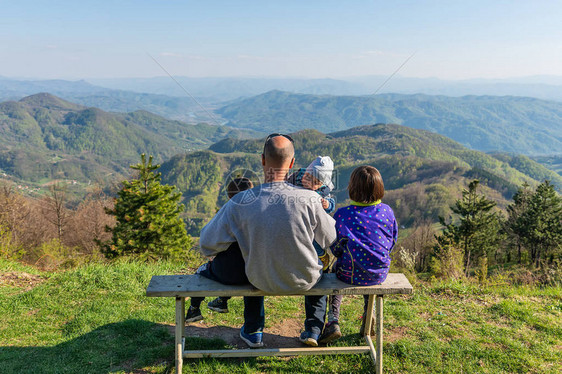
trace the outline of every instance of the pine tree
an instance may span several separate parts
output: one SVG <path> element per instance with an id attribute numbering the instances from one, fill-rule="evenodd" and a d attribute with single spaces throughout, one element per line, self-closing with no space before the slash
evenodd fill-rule
<path id="1" fill-rule="evenodd" d="M 465 275 L 468 275 L 471 264 L 472 257 L 489 256 L 491 251 L 496 249 L 499 239 L 499 223 L 500 217 L 494 212 L 490 211 L 497 204 L 483 195 L 477 194 L 477 188 L 479 184 L 479 180 L 473 180 L 469 185 L 468 190 L 463 190 L 462 195 L 462 199 L 456 201 L 454 206 L 451 206 L 451 210 L 460 217 L 457 224 L 452 223 L 446 224 L 441 216 L 440 221 L 445 227 L 443 234 L 438 238 L 439 242 L 454 244 L 458 245 L 463 250 L 464 258 Z"/>
<path id="2" fill-rule="evenodd" d="M 179 215 L 185 207 L 179 203 L 182 194 L 175 191 L 176 186 L 161 185 L 161 174 L 153 172 L 161 165 L 152 165 L 152 155 L 146 162 L 146 156 L 141 154 L 141 163 L 130 167 L 138 172 L 138 177 L 129 181 L 123 181 L 123 187 L 119 192 L 113 209 L 106 210 L 108 214 L 115 216 L 116 224 L 113 228 L 107 227 L 108 232 L 112 232 L 112 239 L 108 242 L 102 244 L 102 250 L 106 257 L 111 258 L 126 255 L 137 256 L 145 260 L 149 259 L 164 258 L 179 259 L 186 256 L 188 250 L 192 245 L 191 238 L 187 235 L 184 222 Z"/>
<path id="3" fill-rule="evenodd" d="M 518 263 L 521 264 L 522 260 L 522 249 L 525 245 L 529 236 L 530 224 L 525 221 L 531 217 L 526 213 L 529 208 L 530 200 L 533 195 L 533 191 L 529 187 L 529 185 L 525 182 L 518 190 L 513 197 L 513 203 L 507 206 L 507 220 L 505 221 L 504 230 L 508 236 L 515 244 L 517 248 Z"/>
<path id="4" fill-rule="evenodd" d="M 537 267 L 542 256 L 546 257 L 550 251 L 560 249 L 562 245 L 562 199 L 554 189 L 548 180 L 538 186 L 535 192 L 530 199 L 528 208 L 524 214 L 524 221 L 528 226 L 526 239 L 531 251 L 531 259 Z"/>

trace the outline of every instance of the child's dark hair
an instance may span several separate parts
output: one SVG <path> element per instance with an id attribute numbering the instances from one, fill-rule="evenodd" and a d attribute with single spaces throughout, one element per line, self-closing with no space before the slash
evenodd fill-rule
<path id="1" fill-rule="evenodd" d="M 227 194 L 229 199 L 236 195 L 238 193 L 245 190 L 250 189 L 254 187 L 252 181 L 249 179 L 245 177 L 240 177 L 242 178 L 236 178 L 231 181 L 227 186 Z"/>
<path id="2" fill-rule="evenodd" d="M 381 199 L 384 195 L 384 185 L 382 177 L 379 171 L 375 167 L 364 165 L 356 168 L 351 175 L 348 187 L 349 197 L 354 201 L 360 203 L 372 203 Z"/>

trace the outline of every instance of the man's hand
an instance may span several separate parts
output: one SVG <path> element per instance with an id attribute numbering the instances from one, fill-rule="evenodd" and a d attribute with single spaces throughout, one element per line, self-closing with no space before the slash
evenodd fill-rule
<path id="1" fill-rule="evenodd" d="M 329 207 L 329 203 L 326 199 L 322 198 L 321 200 L 322 204 L 322 206 L 324 209 L 328 209 Z"/>

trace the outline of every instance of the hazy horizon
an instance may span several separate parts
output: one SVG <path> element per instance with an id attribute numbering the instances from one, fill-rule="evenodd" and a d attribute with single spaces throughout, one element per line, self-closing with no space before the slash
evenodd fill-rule
<path id="1" fill-rule="evenodd" d="M 254 77 L 261 78 L 338 79 L 362 76 L 389 76 L 411 56 L 399 73 L 406 78 L 435 78 L 444 80 L 493 79 L 512 79 L 541 75 L 562 76 L 562 49 L 559 42 L 562 38 L 558 15 L 562 13 L 562 3 L 515 1 L 452 3 L 444 1 L 404 1 L 391 3 L 380 1 L 345 2 L 333 1 L 289 1 L 270 3 L 254 1 L 231 2 L 221 1 L 207 3 L 135 1 L 125 0 L 104 4 L 87 0 L 82 2 L 30 0 L 3 4 L 3 22 L 0 26 L 0 75 L 9 78 L 81 80 L 86 79 L 146 78 L 170 75 L 196 78 L 211 77 Z"/>
<path id="2" fill-rule="evenodd" d="M 521 80 L 528 81 L 537 80 L 533 83 L 553 84 L 558 85 L 562 84 L 562 75 L 553 75 L 541 74 L 533 75 L 513 76 L 501 78 L 491 78 L 479 77 L 467 78 L 449 79 L 432 76 L 424 77 L 396 75 L 392 79 L 406 79 L 435 80 L 447 82 L 459 82 L 498 81 L 506 81 L 513 82 Z M 379 74 L 373 74 L 371 75 L 328 76 L 322 77 L 298 76 L 248 75 L 230 76 L 199 76 L 173 75 L 174 78 L 197 79 L 261 79 L 284 80 L 334 80 L 351 81 L 362 78 L 388 78 L 391 74 L 387 76 Z M 117 77 L 91 76 L 71 78 L 59 77 L 23 76 L 14 76 L 0 75 L 0 79 L 4 79 L 18 81 L 40 81 L 59 80 L 72 82 L 85 81 L 105 80 L 150 79 L 157 79 L 161 78 L 170 79 L 169 75 L 139 76 L 121 76 Z M 557 79 L 561 79 L 561 83 L 546 83 L 540 80 L 552 78 Z"/>

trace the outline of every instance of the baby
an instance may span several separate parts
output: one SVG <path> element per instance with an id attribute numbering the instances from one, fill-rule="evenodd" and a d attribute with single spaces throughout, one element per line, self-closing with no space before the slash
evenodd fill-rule
<path id="1" fill-rule="evenodd" d="M 301 187 L 315 191 L 322 197 L 322 203 L 323 207 L 327 213 L 332 213 L 335 208 L 335 200 L 331 197 L 330 193 L 334 188 L 332 181 L 332 175 L 334 166 L 333 162 L 329 156 L 319 156 L 306 168 L 302 168 L 290 175 L 287 181 L 292 184 Z"/>

